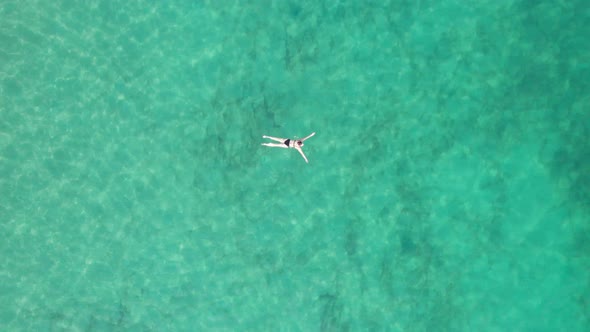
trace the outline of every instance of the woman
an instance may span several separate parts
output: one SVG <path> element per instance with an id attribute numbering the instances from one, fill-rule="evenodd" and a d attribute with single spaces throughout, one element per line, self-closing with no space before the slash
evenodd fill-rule
<path id="1" fill-rule="evenodd" d="M 272 147 L 289 148 L 293 148 L 297 150 L 308 164 L 308 160 L 302 150 L 303 142 L 309 138 L 315 135 L 315 132 L 314 132 L 304 138 L 299 140 L 279 138 L 264 135 L 263 138 L 267 138 L 282 143 L 262 143 L 262 145 Z"/>

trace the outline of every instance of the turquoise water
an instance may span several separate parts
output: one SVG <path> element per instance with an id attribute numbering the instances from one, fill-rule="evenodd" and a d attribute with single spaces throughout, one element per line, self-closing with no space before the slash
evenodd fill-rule
<path id="1" fill-rule="evenodd" d="M 0 1 L 0 331 L 588 331 L 590 327 L 590 41 L 590 11 L 585 1 L 165 1 L 89 2 L 83 1 Z M 294 150 L 262 148 L 262 135 L 301 137 L 317 132 L 304 146 L 309 165 Z"/>

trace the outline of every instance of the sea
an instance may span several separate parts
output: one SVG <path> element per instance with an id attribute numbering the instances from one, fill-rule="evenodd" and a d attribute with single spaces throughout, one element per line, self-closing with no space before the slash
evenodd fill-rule
<path id="1" fill-rule="evenodd" d="M 584 0 L 436 0 L 207 0 L 149 1 L 1 0 L 0 9 L 0 331 L 590 331 L 590 6 Z M 315 132 L 301 147 L 309 163 L 294 149 L 267 147 L 265 136 L 297 140 Z"/>

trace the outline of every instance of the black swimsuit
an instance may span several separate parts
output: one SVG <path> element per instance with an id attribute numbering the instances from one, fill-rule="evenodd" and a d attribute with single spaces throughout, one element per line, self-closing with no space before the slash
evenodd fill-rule
<path id="1" fill-rule="evenodd" d="M 284 144 L 288 147 L 289 147 L 290 141 L 290 139 L 286 139 L 284 142 Z"/>

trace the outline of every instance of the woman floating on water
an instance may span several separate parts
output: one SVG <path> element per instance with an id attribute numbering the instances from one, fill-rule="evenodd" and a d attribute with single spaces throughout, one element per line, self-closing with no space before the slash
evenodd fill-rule
<path id="1" fill-rule="evenodd" d="M 305 138 L 297 140 L 293 139 L 278 138 L 264 135 L 263 138 L 267 138 L 281 143 L 262 143 L 262 145 L 272 147 L 289 148 L 293 148 L 297 150 L 308 164 L 308 160 L 302 150 L 303 142 L 309 138 L 315 135 L 315 131 Z"/>

